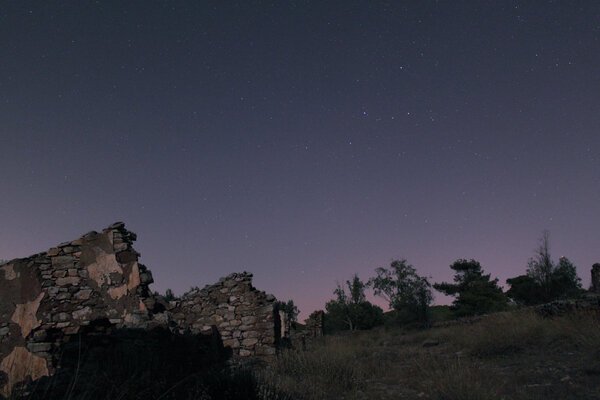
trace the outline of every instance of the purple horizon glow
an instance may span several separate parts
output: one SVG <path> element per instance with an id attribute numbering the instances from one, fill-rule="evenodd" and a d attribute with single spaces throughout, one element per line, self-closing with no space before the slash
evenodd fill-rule
<path id="1" fill-rule="evenodd" d="M 0 259 L 24 257 L 120 220 L 139 235 L 135 247 L 156 278 L 152 290 L 183 292 L 191 286 L 205 286 L 234 271 L 253 271 L 255 286 L 283 300 L 293 299 L 302 312 L 301 319 L 333 297 L 333 288 L 356 273 L 365 281 L 393 259 L 404 258 L 435 283 L 453 279 L 449 265 L 459 258 L 474 258 L 504 285 L 506 279 L 523 273 L 544 229 L 549 229 L 552 257 L 566 256 L 574 263 L 587 288 L 592 263 L 599 262 L 600 190 L 600 4 L 589 2 L 576 6 L 548 1 L 543 7 L 516 0 L 499 6 L 467 1 L 443 4 L 418 1 L 400 4 L 381 2 L 230 2 L 111 2 L 35 2 L 7 4 L 1 12 L 0 64 Z M 437 294 L 436 302 L 447 304 L 450 300 Z"/>

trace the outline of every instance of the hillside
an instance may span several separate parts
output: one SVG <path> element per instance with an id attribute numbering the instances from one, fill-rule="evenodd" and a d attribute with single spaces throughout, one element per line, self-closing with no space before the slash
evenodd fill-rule
<path id="1" fill-rule="evenodd" d="M 416 331 L 407 331 L 401 328 L 385 328 L 326 337 L 314 343 L 304 352 L 288 351 L 281 355 L 275 364 L 262 373 L 267 386 L 287 393 L 290 399 L 403 399 L 468 400 L 523 399 L 600 399 L 600 322 L 597 314 L 585 313 L 546 319 L 531 312 L 523 311 L 493 315 L 476 322 Z"/>

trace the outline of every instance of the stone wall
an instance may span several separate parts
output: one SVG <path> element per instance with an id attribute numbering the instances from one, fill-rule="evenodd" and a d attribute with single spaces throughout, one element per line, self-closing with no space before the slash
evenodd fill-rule
<path id="1" fill-rule="evenodd" d="M 324 323 L 325 313 L 321 310 L 319 310 L 310 315 L 309 319 L 306 320 L 306 327 L 307 337 L 312 338 L 322 337 L 324 334 Z"/>
<path id="2" fill-rule="evenodd" d="M 549 317 L 578 312 L 589 312 L 600 313 L 600 296 L 593 293 L 590 293 L 578 299 L 559 300 L 539 305 L 533 307 L 533 310 L 540 315 L 545 317 Z"/>
<path id="3" fill-rule="evenodd" d="M 139 254 L 130 246 L 137 236 L 125 229 L 123 223 L 115 223 L 100 233 L 91 232 L 76 240 L 64 243 L 45 252 L 26 258 L 12 260 L 0 267 L 0 393 L 8 394 L 15 383 L 23 381 L 27 377 L 34 379 L 52 374 L 59 365 L 60 346 L 74 336 L 92 329 L 96 331 L 124 327 L 147 327 L 150 320 L 148 308 L 154 302 L 147 286 L 152 282 L 152 275 L 138 261 Z"/>
<path id="4" fill-rule="evenodd" d="M 252 287 L 252 274 L 245 273 L 232 274 L 201 290 L 191 291 L 178 300 L 167 303 L 162 296 L 154 296 L 147 286 L 153 282 L 151 273 L 138 260 L 140 255 L 131 246 L 137 235 L 126 230 L 123 222 L 118 222 L 99 233 L 91 232 L 74 241 L 63 243 L 45 252 L 21 259 L 15 259 L 0 266 L 0 394 L 8 394 L 16 383 L 52 375 L 62 366 L 60 356 L 68 343 L 83 337 L 110 335 L 120 329 L 151 329 L 159 327 L 174 333 L 209 334 L 231 349 L 232 356 L 241 357 L 257 355 L 266 356 L 275 354 L 280 341 L 281 329 L 276 298 Z"/>
<path id="5" fill-rule="evenodd" d="M 220 279 L 218 283 L 207 286 L 200 290 L 193 290 L 183 296 L 170 311 L 174 321 L 181 331 L 207 334 L 216 329 L 219 333 L 225 347 L 231 348 L 234 356 L 267 355 L 274 355 L 280 339 L 281 332 L 280 319 L 275 297 L 252 287 L 252 274 L 244 272 L 232 274 Z"/>

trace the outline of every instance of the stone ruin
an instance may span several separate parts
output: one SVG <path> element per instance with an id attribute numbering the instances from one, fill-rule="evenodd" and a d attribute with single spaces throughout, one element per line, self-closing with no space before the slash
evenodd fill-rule
<path id="1" fill-rule="evenodd" d="M 281 334 L 279 314 L 274 296 L 257 290 L 251 285 L 252 275 L 247 273 L 233 274 L 221 279 L 217 284 L 189 292 L 178 301 L 168 302 L 161 296 L 154 296 L 147 286 L 153 281 L 150 271 L 137 261 L 140 255 L 131 246 L 137 235 L 126 230 L 124 223 L 119 222 L 111 225 L 100 233 L 93 231 L 76 240 L 63 243 L 42 253 L 25 258 L 12 260 L 0 266 L 0 394 L 8 395 L 15 384 L 53 375 L 60 366 L 60 353 L 65 344 L 87 334 L 108 334 L 115 329 L 143 329 L 164 328 L 172 332 L 217 335 L 234 357 L 275 354 Z"/>
<path id="2" fill-rule="evenodd" d="M 324 321 L 325 315 L 324 311 L 320 310 L 315 312 L 314 312 L 306 322 L 306 330 L 308 338 L 315 338 L 322 337 L 324 333 Z"/>
<path id="3" fill-rule="evenodd" d="M 274 355 L 280 338 L 280 326 L 279 314 L 274 296 L 257 290 L 252 285 L 252 273 L 235 273 L 220 279 L 218 283 L 188 292 L 170 310 L 174 321 L 180 332 L 189 331 L 196 334 L 210 334 L 215 326 L 218 331 L 225 347 L 231 348 L 234 355 L 240 356 L 263 355 Z"/>
<path id="4" fill-rule="evenodd" d="M 592 265 L 591 274 L 591 283 L 589 291 L 583 293 L 579 298 L 571 299 L 556 300 L 551 302 L 539 305 L 533 307 L 534 311 L 543 316 L 547 317 L 577 312 L 587 312 L 600 313 L 600 263 L 596 263 Z"/>
<path id="5" fill-rule="evenodd" d="M 596 263 L 592 265 L 591 276 L 591 289 L 590 287 L 591 292 L 595 293 L 600 294 L 600 263 Z"/>
<path id="6" fill-rule="evenodd" d="M 299 329 L 297 324 L 293 323 L 285 312 L 280 310 L 279 313 L 281 324 L 281 347 L 285 347 L 291 349 L 302 350 L 306 349 L 306 344 L 324 335 L 324 311 L 320 310 L 313 312 L 305 322 L 305 328 L 301 330 Z"/>

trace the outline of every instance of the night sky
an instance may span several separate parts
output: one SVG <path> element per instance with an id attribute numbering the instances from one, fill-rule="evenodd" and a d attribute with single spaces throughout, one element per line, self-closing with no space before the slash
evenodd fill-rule
<path id="1" fill-rule="evenodd" d="M 343 282 L 355 273 L 365 280 L 396 258 L 405 258 L 432 281 L 453 279 L 449 265 L 458 258 L 474 258 L 501 281 L 523 273 L 544 229 L 549 229 L 553 257 L 569 256 L 587 288 L 591 265 L 600 259 L 600 2 L 596 1 L 209 1 L 143 1 L 4 1 L 0 9 L 0 259 L 24 257 L 122 219 L 139 236 L 135 246 L 155 277 L 154 291 L 171 288 L 179 295 L 194 285 L 205 286 L 234 271 L 253 271 L 255 286 L 284 300 L 293 299 L 305 317 L 330 299 L 337 280 Z"/>

